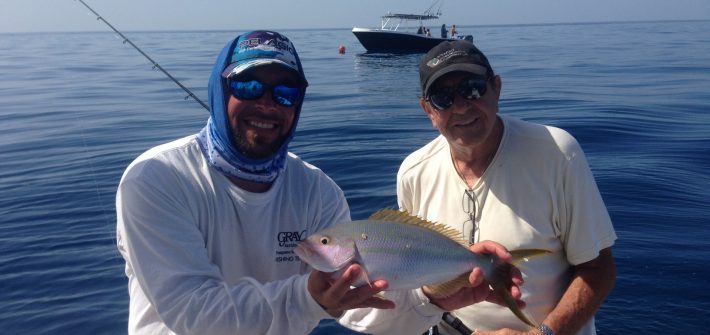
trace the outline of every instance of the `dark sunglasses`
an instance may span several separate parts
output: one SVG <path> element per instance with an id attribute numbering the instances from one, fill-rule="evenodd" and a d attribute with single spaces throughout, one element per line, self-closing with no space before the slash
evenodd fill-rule
<path id="1" fill-rule="evenodd" d="M 460 81 L 459 84 L 454 87 L 450 87 L 444 86 L 432 88 L 426 96 L 425 100 L 430 102 L 437 110 L 444 110 L 450 107 L 454 102 L 454 97 L 455 93 L 467 100 L 477 100 L 483 96 L 486 92 L 488 79 L 483 79 L 479 77 L 468 77 Z"/>
<path id="2" fill-rule="evenodd" d="M 241 80 L 234 79 L 229 81 L 229 88 L 233 96 L 241 100 L 256 100 L 262 97 L 266 90 L 270 88 L 273 101 L 282 106 L 290 107 L 295 105 L 298 102 L 302 95 L 302 88 L 281 84 L 270 87 L 263 83 L 255 79 L 245 80 L 241 81 Z"/>

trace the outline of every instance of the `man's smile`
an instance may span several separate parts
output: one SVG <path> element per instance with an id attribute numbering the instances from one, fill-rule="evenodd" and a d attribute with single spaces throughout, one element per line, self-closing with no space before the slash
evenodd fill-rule
<path id="1" fill-rule="evenodd" d="M 475 124 L 479 119 L 479 117 L 475 117 L 471 119 L 461 120 L 456 121 L 454 124 L 455 127 L 467 127 Z"/>
<path id="2" fill-rule="evenodd" d="M 279 124 L 272 122 L 261 121 L 251 120 L 247 120 L 246 123 L 249 126 L 257 128 L 264 129 L 268 130 L 277 128 Z"/>

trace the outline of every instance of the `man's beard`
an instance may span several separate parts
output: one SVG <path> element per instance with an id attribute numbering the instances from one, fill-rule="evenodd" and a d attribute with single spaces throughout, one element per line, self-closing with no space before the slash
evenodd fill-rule
<path id="1" fill-rule="evenodd" d="M 245 137 L 238 133 L 233 136 L 233 141 L 236 148 L 240 153 L 249 158 L 254 159 L 264 159 L 272 156 L 280 149 L 286 137 L 282 137 L 277 140 L 270 143 L 264 143 L 257 137 L 254 143 L 248 141 Z"/>

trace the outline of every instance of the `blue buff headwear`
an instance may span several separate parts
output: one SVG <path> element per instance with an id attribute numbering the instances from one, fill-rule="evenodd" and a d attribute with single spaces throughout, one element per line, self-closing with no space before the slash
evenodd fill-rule
<path id="1" fill-rule="evenodd" d="M 241 153 L 234 145 L 232 141 L 232 132 L 227 114 L 227 102 L 225 98 L 225 79 L 257 66 L 272 64 L 278 64 L 296 72 L 303 85 L 303 94 L 307 84 L 300 60 L 294 47 L 288 38 L 276 32 L 268 31 L 252 31 L 239 36 L 225 45 L 217 59 L 213 68 L 208 87 L 209 103 L 211 116 L 208 120 L 206 125 L 198 134 L 197 138 L 203 153 L 210 165 L 226 175 L 256 182 L 267 183 L 274 181 L 278 175 L 285 167 L 288 150 L 288 145 L 293 138 L 303 102 L 303 97 L 295 104 L 295 118 L 287 137 L 279 150 L 270 157 L 259 159 L 250 158 Z"/>

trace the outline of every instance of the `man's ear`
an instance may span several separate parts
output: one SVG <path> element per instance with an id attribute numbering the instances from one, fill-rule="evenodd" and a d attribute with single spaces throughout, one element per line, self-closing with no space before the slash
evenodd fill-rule
<path id="1" fill-rule="evenodd" d="M 433 113 L 435 112 L 431 105 L 422 97 L 420 97 L 420 106 L 424 111 L 427 115 L 432 123 L 432 127 L 436 129 L 436 126 L 434 117 Z"/>
<path id="2" fill-rule="evenodd" d="M 502 86 L 502 80 L 500 76 L 499 75 L 495 75 L 492 83 L 496 93 L 496 99 L 499 99 L 500 97 Z"/>

